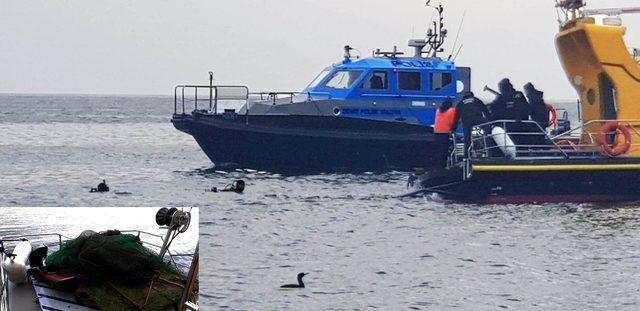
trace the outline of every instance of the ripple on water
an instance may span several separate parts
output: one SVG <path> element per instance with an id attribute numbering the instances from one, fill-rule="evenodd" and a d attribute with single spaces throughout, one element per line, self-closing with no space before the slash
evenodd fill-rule
<path id="1" fill-rule="evenodd" d="M 0 200 L 2 205 L 149 206 L 201 206 L 201 239 L 202 243 L 201 300 L 204 309 L 262 310 L 319 308 L 327 310 L 362 309 L 496 309 L 502 307 L 519 310 L 610 309 L 635 311 L 640 303 L 635 284 L 640 284 L 640 209 L 638 203 L 616 204 L 598 204 L 462 205 L 444 201 L 436 195 L 414 198 L 394 198 L 405 191 L 406 172 L 291 176 L 243 169 L 213 167 L 192 138 L 174 129 L 169 121 L 172 110 L 171 98 L 0 97 L 0 172 Z M 296 273 L 313 271 L 304 279 L 308 289 L 292 294 L 283 294 L 277 286 L 294 281 Z M 236 179 L 247 180 L 247 188 L 244 194 L 206 192 L 213 187 L 223 187 Z M 89 195 L 87 191 L 104 177 L 115 191 L 104 195 Z"/>

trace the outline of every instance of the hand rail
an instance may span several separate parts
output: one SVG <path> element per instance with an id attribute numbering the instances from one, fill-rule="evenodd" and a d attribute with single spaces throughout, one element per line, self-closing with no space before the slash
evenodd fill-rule
<path id="1" fill-rule="evenodd" d="M 271 100 L 273 101 L 273 105 L 275 105 L 278 99 L 280 99 L 279 95 L 287 95 L 290 99 L 290 103 L 294 103 L 294 97 L 301 94 L 300 92 L 252 92 L 248 95 L 259 96 L 260 100 L 265 100 L 265 96 L 266 96 L 266 100 Z"/>
<path id="2" fill-rule="evenodd" d="M 233 85 L 219 85 L 215 86 L 205 85 L 178 85 L 174 87 L 174 114 L 178 114 L 178 103 L 180 102 L 182 106 L 181 113 L 182 115 L 186 114 L 185 101 L 185 90 L 189 89 L 193 90 L 194 97 L 193 101 L 195 110 L 198 110 L 198 90 L 201 89 L 208 90 L 209 96 L 204 99 L 209 102 L 209 110 L 217 114 L 217 105 L 219 100 L 244 100 L 246 105 L 249 99 L 249 90 L 247 86 Z M 225 94 L 225 91 L 230 92 L 237 92 L 237 94 Z M 178 98 L 178 92 L 180 92 L 180 101 Z"/>
<path id="3" fill-rule="evenodd" d="M 534 153 L 549 152 L 549 149 L 560 152 L 564 158 L 569 158 L 569 154 L 550 137 L 545 129 L 541 127 L 539 123 L 529 120 L 516 121 L 514 120 L 494 120 L 473 127 L 472 131 L 481 132 L 483 133 L 481 137 L 477 138 L 471 138 L 471 143 L 468 150 L 468 155 L 471 157 L 477 157 L 480 152 L 485 155 L 490 153 L 488 151 L 497 149 L 500 146 L 494 146 L 488 147 L 488 142 L 487 138 L 491 138 L 494 142 L 496 136 L 504 136 L 504 145 L 507 146 L 507 134 L 509 137 L 538 136 L 544 136 L 545 141 L 549 142 L 551 144 L 541 145 L 522 144 L 510 146 L 507 148 L 512 148 L 517 152 L 518 149 L 527 148 L 529 153 Z M 535 132 L 509 132 L 507 124 L 530 125 L 534 125 Z M 485 129 L 490 129 L 499 124 L 505 130 L 505 134 L 484 133 Z M 479 140 L 483 146 L 480 150 L 476 150 L 475 145 Z"/>
<path id="4" fill-rule="evenodd" d="M 554 157 L 560 155 L 565 158 L 576 157 L 595 157 L 599 155 L 604 155 L 602 151 L 596 148 L 600 145 L 597 137 L 603 133 L 598 125 L 598 131 L 594 132 L 586 129 L 593 124 L 605 124 L 612 121 L 616 121 L 621 124 L 628 126 L 635 136 L 640 136 L 640 120 L 591 120 L 579 126 L 557 135 L 551 136 L 537 122 L 526 120 L 522 121 L 506 120 L 497 120 L 484 123 L 473 127 L 473 131 L 481 134 L 472 137 L 470 145 L 467 150 L 470 158 L 490 157 L 491 150 L 501 149 L 500 146 L 490 146 L 490 140 L 495 141 L 497 137 L 505 136 L 505 146 L 510 149 L 513 148 L 517 152 L 524 152 L 530 155 L 528 158 L 535 157 L 542 154 L 555 154 Z M 526 144 L 517 144 L 517 138 L 537 135 L 544 136 L 546 145 Z M 537 131 L 533 132 L 524 132 L 508 131 L 508 124 L 536 124 Z M 506 132 L 506 134 L 485 133 L 486 131 L 499 124 Z M 516 143 L 511 146 L 507 146 L 506 141 L 506 135 L 512 138 L 516 138 Z M 580 143 L 572 143 L 586 135 L 589 141 Z M 559 145 L 564 140 L 569 140 L 571 144 L 567 145 Z M 631 146 L 640 146 L 640 142 L 632 142 Z M 578 131 L 580 135 L 575 135 Z"/>

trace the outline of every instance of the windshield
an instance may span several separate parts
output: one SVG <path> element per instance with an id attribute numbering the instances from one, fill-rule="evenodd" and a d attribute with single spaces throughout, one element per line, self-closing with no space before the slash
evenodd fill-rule
<path id="1" fill-rule="evenodd" d="M 363 72 L 362 70 L 340 70 L 336 71 L 329 81 L 325 85 L 326 87 L 338 89 L 348 89 L 352 87 L 355 82 L 359 79 Z"/>
<path id="2" fill-rule="evenodd" d="M 320 82 L 324 80 L 324 78 L 328 75 L 330 71 L 328 70 L 324 70 L 309 84 L 308 88 L 315 88 Z"/>

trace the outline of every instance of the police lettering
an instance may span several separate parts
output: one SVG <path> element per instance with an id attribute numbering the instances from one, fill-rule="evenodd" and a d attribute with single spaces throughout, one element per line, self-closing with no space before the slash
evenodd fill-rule
<path id="1" fill-rule="evenodd" d="M 412 61 L 405 61 L 395 60 L 391 62 L 393 66 L 397 67 L 412 68 L 428 68 L 433 67 L 432 63 L 427 61 L 414 60 Z"/>

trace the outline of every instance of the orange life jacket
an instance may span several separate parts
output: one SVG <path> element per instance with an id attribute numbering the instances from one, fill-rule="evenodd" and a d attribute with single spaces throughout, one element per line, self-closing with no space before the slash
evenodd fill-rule
<path id="1" fill-rule="evenodd" d="M 439 109 L 437 109 L 435 117 L 434 132 L 437 133 L 452 133 L 455 129 L 455 125 L 457 117 L 457 109 L 452 107 L 447 110 L 443 112 Z"/>

